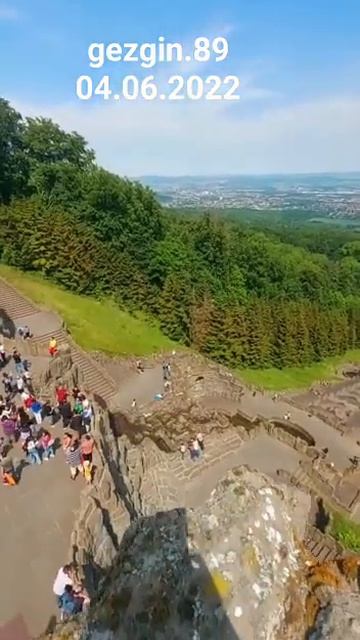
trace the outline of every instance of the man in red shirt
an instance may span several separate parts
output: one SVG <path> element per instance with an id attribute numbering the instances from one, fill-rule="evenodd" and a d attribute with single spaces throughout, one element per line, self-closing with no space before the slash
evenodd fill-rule
<path id="1" fill-rule="evenodd" d="M 66 403 L 69 395 L 69 393 L 66 387 L 62 384 L 60 384 L 56 389 L 56 398 L 59 405 L 62 405 Z"/>

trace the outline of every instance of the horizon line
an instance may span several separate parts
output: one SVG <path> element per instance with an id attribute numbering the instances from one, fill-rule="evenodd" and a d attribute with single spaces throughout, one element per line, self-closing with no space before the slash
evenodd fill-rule
<path id="1" fill-rule="evenodd" d="M 360 168 L 359 170 L 343 171 L 330 171 L 308 172 L 277 172 L 267 173 L 263 172 L 259 173 L 228 173 L 190 174 L 145 174 L 134 176 L 128 176 L 132 179 L 157 178 L 166 178 L 170 179 L 181 178 L 208 178 L 247 177 L 272 177 L 295 176 L 328 176 L 341 175 L 345 176 L 350 175 L 360 175 Z"/>

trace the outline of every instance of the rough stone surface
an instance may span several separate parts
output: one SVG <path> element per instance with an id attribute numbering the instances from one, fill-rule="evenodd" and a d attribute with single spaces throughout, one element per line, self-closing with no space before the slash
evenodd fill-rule
<path id="1" fill-rule="evenodd" d="M 279 628 L 286 615 L 288 581 L 297 575 L 302 564 L 297 539 L 304 536 L 303 530 L 310 506 L 309 498 L 295 489 L 272 484 L 268 477 L 240 466 L 229 473 L 216 487 L 207 502 L 195 510 L 175 509 L 139 519 L 130 525 L 123 538 L 113 567 L 107 575 L 95 607 L 81 629 L 81 637 L 91 640 L 140 639 L 198 640 L 202 638 L 230 640 L 275 640 Z"/>
<path id="2" fill-rule="evenodd" d="M 329 601 L 320 611 L 317 617 L 314 630 L 309 636 L 309 640 L 359 640 L 360 636 L 360 593 L 332 593 Z"/>

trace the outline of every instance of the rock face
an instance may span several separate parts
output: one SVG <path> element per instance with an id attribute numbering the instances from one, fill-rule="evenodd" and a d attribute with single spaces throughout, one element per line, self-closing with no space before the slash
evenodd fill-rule
<path id="1" fill-rule="evenodd" d="M 129 526 L 121 542 L 117 557 L 104 582 L 98 599 L 78 637 L 90 640 L 151 640 L 198 640 L 202 639 L 243 640 L 274 640 L 286 616 L 289 580 L 296 578 L 298 595 L 302 593 L 301 580 L 297 577 L 301 564 L 297 538 L 301 538 L 310 506 L 308 497 L 294 489 L 272 484 L 268 477 L 241 467 L 229 472 L 213 491 L 210 498 L 201 508 L 191 511 L 176 509 L 141 518 Z"/>
<path id="2" fill-rule="evenodd" d="M 243 386 L 231 373 L 221 366 L 207 361 L 200 356 L 181 354 L 171 362 L 172 370 L 171 391 L 165 394 L 164 402 L 149 402 L 145 412 L 136 413 L 119 410 L 112 411 L 112 426 L 114 433 L 120 436 L 126 434 L 134 444 L 139 444 L 146 437 L 151 438 L 162 451 L 169 452 L 177 451 L 182 443 L 192 438 L 201 431 L 206 437 L 213 431 L 222 431 L 231 427 L 234 421 L 234 404 L 238 405 L 243 393 Z"/>
<path id="3" fill-rule="evenodd" d="M 333 593 L 330 598 L 328 604 L 321 609 L 317 617 L 314 630 L 309 636 L 309 640 L 359 640 L 360 636 L 360 618 L 359 614 L 360 608 L 360 593 Z"/>

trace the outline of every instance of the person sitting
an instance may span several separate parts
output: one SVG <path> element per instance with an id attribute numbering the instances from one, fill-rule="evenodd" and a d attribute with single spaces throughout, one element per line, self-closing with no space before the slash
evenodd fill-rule
<path id="1" fill-rule="evenodd" d="M 48 351 L 50 356 L 53 357 L 57 354 L 58 350 L 57 346 L 57 342 L 54 336 L 50 339 L 49 343 L 49 347 Z"/>
<path id="2" fill-rule="evenodd" d="M 70 564 L 67 564 L 60 568 L 57 573 L 53 586 L 53 592 L 56 597 L 58 606 L 60 609 L 62 606 L 62 598 L 65 592 L 66 586 L 73 586 L 72 572 L 72 568 Z"/>
<path id="3" fill-rule="evenodd" d="M 48 461 L 49 459 L 54 457 L 54 446 L 55 440 L 47 430 L 42 430 L 42 432 L 40 438 L 40 443 L 43 450 L 43 460 Z"/>
<path id="4" fill-rule="evenodd" d="M 40 455 L 38 450 L 37 443 L 34 438 L 31 436 L 26 439 L 24 443 L 23 448 L 26 454 L 26 457 L 30 464 L 36 464 L 40 465 L 42 463 Z"/>
<path id="5" fill-rule="evenodd" d="M 2 472 L 2 481 L 5 486 L 14 486 L 17 484 L 14 470 L 13 463 L 10 457 L 6 456 L 0 461 Z"/>
<path id="6" fill-rule="evenodd" d="M 61 610 L 63 615 L 63 619 L 77 614 L 82 611 L 82 600 L 76 593 L 71 584 L 66 584 L 64 592 L 61 598 Z"/>

